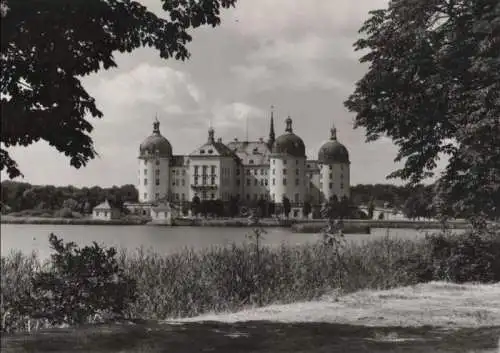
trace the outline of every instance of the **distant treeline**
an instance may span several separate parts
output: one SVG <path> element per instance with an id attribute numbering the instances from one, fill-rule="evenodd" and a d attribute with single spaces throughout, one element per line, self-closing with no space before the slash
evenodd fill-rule
<path id="1" fill-rule="evenodd" d="M 42 186 L 26 183 L 7 180 L 1 182 L 1 199 L 3 211 L 17 212 L 25 210 L 48 210 L 53 211 L 65 209 L 80 213 L 91 213 L 93 207 L 107 199 L 111 203 L 117 207 L 123 207 L 124 202 L 136 202 L 138 199 L 138 192 L 134 185 L 114 186 L 110 188 L 102 188 L 97 186 L 79 188 L 72 186 L 56 186 L 46 185 Z"/>
<path id="2" fill-rule="evenodd" d="M 3 211 L 16 212 L 27 210 L 49 210 L 54 211 L 64 209 L 69 209 L 75 212 L 84 213 L 90 213 L 94 206 L 107 199 L 117 207 L 122 207 L 124 202 L 138 202 L 138 192 L 135 186 L 130 184 L 108 188 L 102 188 L 97 186 L 79 188 L 71 186 L 32 185 L 28 183 L 7 180 L 1 182 L 1 199 Z M 377 207 L 388 207 L 400 210 L 410 218 L 425 217 L 423 218 L 433 217 L 436 213 L 432 205 L 434 195 L 432 186 L 420 186 L 412 188 L 387 184 L 364 184 L 351 186 L 351 203 L 356 206 L 363 205 Z"/>

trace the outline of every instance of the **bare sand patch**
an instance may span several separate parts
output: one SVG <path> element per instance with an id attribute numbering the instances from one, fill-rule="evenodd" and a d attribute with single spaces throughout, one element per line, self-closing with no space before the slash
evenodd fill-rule
<path id="1" fill-rule="evenodd" d="M 273 305 L 261 308 L 250 309 L 234 313 L 209 314 L 191 318 L 175 320 L 176 322 L 189 322 L 212 321 L 226 322 L 267 321 L 287 323 L 308 322 L 352 324 L 366 326 L 387 327 L 391 326 L 408 327 L 428 326 L 448 328 L 466 328 L 500 326 L 500 283 L 494 284 L 455 284 L 443 282 L 431 282 L 425 284 L 380 291 L 366 290 L 343 296 L 328 295 L 316 301 L 296 303 L 284 305 Z"/>

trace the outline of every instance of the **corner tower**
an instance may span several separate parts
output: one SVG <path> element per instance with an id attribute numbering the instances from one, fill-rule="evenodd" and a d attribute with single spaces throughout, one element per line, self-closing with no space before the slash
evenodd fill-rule
<path id="1" fill-rule="evenodd" d="M 337 131 L 335 125 L 332 125 L 331 132 L 329 140 L 320 147 L 318 154 L 318 159 L 320 166 L 321 194 L 326 201 L 335 195 L 339 200 L 344 197 L 350 197 L 350 165 L 349 154 L 347 148 L 337 140 Z"/>
<path id="2" fill-rule="evenodd" d="M 169 194 L 169 178 L 170 160 L 172 156 L 172 148 L 170 143 L 160 132 L 160 123 L 156 117 L 153 126 L 153 133 L 145 139 L 140 145 L 139 150 L 139 183 L 138 187 L 139 195 L 139 202 L 144 203 L 152 203 L 160 199 L 168 198 Z"/>

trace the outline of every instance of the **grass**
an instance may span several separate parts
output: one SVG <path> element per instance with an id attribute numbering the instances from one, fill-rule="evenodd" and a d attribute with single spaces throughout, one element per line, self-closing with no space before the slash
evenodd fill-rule
<path id="1" fill-rule="evenodd" d="M 350 243 L 337 254 L 331 247 L 321 243 L 296 246 L 285 245 L 275 248 L 257 246 L 256 243 L 247 243 L 241 246 L 216 247 L 200 252 L 187 249 L 176 254 L 166 256 L 142 249 L 132 252 L 122 252 L 119 256 L 119 263 L 132 278 L 136 280 L 138 288 L 138 299 L 128 307 L 126 315 L 130 318 L 150 320 L 199 316 L 206 313 L 236 311 L 260 305 L 281 304 L 312 300 L 333 292 L 344 294 L 367 289 L 379 290 L 411 285 L 425 280 L 448 279 L 434 276 L 454 275 L 446 266 L 449 257 L 454 269 L 459 268 L 461 278 L 470 278 L 464 274 L 456 253 L 436 252 L 436 241 L 427 240 L 415 241 L 386 237 L 359 244 Z M 2 300 L 1 304 L 2 330 L 21 331 L 35 327 L 38 322 L 27 317 L 19 317 L 13 314 L 14 303 L 26 291 L 30 290 L 30 279 L 42 265 L 34 255 L 27 256 L 19 253 L 13 253 L 1 259 Z M 499 279 L 500 240 L 496 232 L 496 238 L 489 239 L 488 246 L 498 253 L 495 262 L 483 264 L 493 271 L 496 276 L 488 277 L 491 282 Z M 449 240 L 447 247 L 460 249 L 460 240 Z M 436 254 L 443 257 L 437 260 Z"/>

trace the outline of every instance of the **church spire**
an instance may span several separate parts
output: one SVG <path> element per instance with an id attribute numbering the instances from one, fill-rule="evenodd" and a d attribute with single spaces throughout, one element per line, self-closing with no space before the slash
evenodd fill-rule
<path id="1" fill-rule="evenodd" d="M 275 140 L 274 121 L 274 107 L 272 104 L 271 108 L 270 125 L 269 137 L 268 142 L 268 144 L 271 148 L 274 144 Z"/>
<path id="2" fill-rule="evenodd" d="M 212 143 L 212 145 L 215 141 L 214 132 L 213 126 L 212 128 L 211 125 L 208 131 L 208 143 Z"/>
<path id="3" fill-rule="evenodd" d="M 289 115 L 285 121 L 286 126 L 285 131 L 289 133 L 292 133 L 293 132 L 292 125 L 292 120 L 290 116 Z"/>

